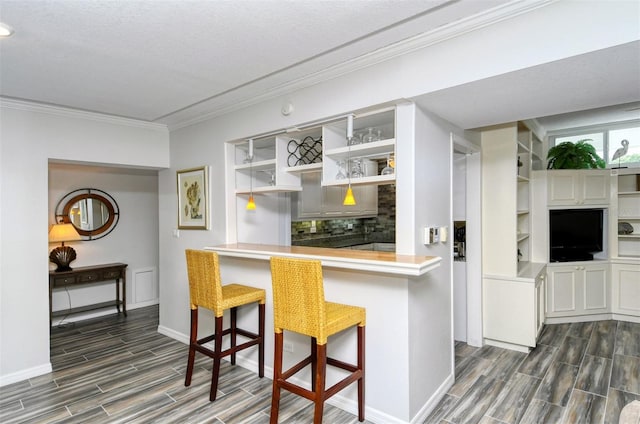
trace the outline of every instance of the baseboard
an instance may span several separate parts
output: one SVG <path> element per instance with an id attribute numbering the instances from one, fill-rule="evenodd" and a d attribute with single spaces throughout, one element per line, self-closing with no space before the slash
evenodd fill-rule
<path id="1" fill-rule="evenodd" d="M 601 313 L 603 314 L 581 315 L 574 316 L 556 317 L 545 317 L 545 324 L 553 324 L 572 323 L 596 321 L 612 320 L 613 319 L 622 321 L 635 322 L 640 322 L 640 317 L 635 317 L 627 315 L 623 315 L 612 313 Z"/>
<path id="2" fill-rule="evenodd" d="M 495 340 L 491 339 L 484 339 L 486 345 L 489 345 L 501 348 L 506 349 L 512 350 L 520 352 L 529 353 L 532 348 L 528 346 L 521 345 L 510 343 Z"/>
<path id="3" fill-rule="evenodd" d="M 50 362 L 39 366 L 34 367 L 14 373 L 9 374 L 0 376 L 0 387 L 8 385 L 29 379 L 35 377 L 50 373 L 52 372 L 52 366 Z"/>
<path id="4" fill-rule="evenodd" d="M 446 394 L 448 390 L 452 387 L 455 381 L 455 376 L 452 372 L 443 382 L 438 389 L 423 406 L 417 414 L 411 419 L 410 424 L 419 424 L 424 423 L 431 412 L 436 408 L 440 401 Z"/>

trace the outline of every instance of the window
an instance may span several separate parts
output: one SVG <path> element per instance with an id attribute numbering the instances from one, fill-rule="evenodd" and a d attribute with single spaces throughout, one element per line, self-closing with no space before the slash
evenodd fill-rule
<path id="1" fill-rule="evenodd" d="M 611 163 L 612 167 L 627 165 L 625 166 L 633 165 L 637 167 L 640 166 L 640 127 L 629 128 L 609 131 L 609 153 L 607 163 Z M 628 140 L 627 154 L 614 161 L 612 159 L 618 149 L 623 149 L 622 140 Z"/>
<path id="2" fill-rule="evenodd" d="M 565 132 L 557 132 L 555 136 L 549 136 L 550 147 L 568 141 L 574 143 L 586 139 L 589 144 L 593 145 L 598 155 L 605 160 L 606 167 L 610 168 L 621 167 L 640 167 L 640 126 L 637 122 L 632 124 L 609 126 L 605 126 L 601 129 L 595 130 L 592 128 L 583 131 L 577 130 L 573 130 Z M 627 140 L 628 144 L 626 153 L 615 160 L 612 159 L 619 149 L 623 151 L 622 140 Z"/>

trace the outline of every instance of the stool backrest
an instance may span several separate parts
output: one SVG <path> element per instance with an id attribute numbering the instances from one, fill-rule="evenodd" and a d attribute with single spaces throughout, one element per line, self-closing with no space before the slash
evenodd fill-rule
<path id="1" fill-rule="evenodd" d="M 288 330 L 316 338 L 320 340 L 326 340 L 326 312 L 321 262 L 316 260 L 276 257 L 272 257 L 270 262 L 272 279 L 274 319 L 274 329 L 276 333 Z"/>
<path id="2" fill-rule="evenodd" d="M 186 249 L 186 256 L 189 286 L 191 309 L 197 309 L 197 307 L 203 307 L 212 310 L 217 318 L 222 316 L 224 312 L 222 305 L 223 300 L 222 293 L 222 287 L 219 269 L 219 262 L 218 253 L 211 251 Z"/>

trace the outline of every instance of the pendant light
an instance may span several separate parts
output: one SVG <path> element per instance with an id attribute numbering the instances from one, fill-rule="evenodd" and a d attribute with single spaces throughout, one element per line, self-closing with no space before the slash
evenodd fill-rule
<path id="1" fill-rule="evenodd" d="M 347 132 L 346 136 L 348 148 L 347 168 L 348 180 L 348 188 L 343 201 L 343 205 L 347 206 L 351 206 L 356 205 L 356 200 L 355 200 L 351 186 L 350 158 L 350 154 L 352 141 L 353 137 L 353 114 L 347 115 Z"/>
<path id="2" fill-rule="evenodd" d="M 249 148 L 248 155 L 247 159 L 249 160 L 250 182 L 250 193 L 247 205 L 246 206 L 246 210 L 256 210 L 256 205 L 254 199 L 252 188 L 252 184 L 253 176 L 252 172 L 253 152 L 253 139 L 249 139 Z"/>

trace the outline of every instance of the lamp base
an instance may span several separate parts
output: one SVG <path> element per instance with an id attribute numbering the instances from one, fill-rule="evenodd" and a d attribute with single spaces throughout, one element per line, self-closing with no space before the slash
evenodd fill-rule
<path id="1" fill-rule="evenodd" d="M 76 259 L 76 252 L 72 247 L 68 246 L 59 246 L 51 251 L 49 257 L 50 261 L 58 266 L 55 271 L 56 272 L 70 271 L 72 269 L 69 265 L 72 261 Z"/>

